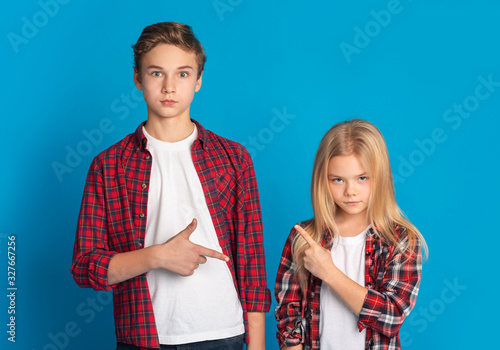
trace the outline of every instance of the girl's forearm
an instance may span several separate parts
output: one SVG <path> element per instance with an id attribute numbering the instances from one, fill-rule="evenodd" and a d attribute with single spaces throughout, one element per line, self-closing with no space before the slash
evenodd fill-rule
<path id="1" fill-rule="evenodd" d="M 352 280 L 339 269 L 335 265 L 331 270 L 331 271 L 328 275 L 323 281 L 329 285 L 335 292 L 358 317 L 363 306 L 368 289 L 360 285 Z"/>

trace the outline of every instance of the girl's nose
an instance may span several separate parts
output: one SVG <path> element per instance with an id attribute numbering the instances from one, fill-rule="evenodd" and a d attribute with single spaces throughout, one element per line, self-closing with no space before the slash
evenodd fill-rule
<path id="1" fill-rule="evenodd" d="M 353 183 L 349 182 L 348 182 L 346 186 L 345 193 L 346 196 L 353 196 L 357 194 L 356 186 Z"/>

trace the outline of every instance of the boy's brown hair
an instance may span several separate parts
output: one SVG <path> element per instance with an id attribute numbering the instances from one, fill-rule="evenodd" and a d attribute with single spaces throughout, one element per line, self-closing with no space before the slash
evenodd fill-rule
<path id="1" fill-rule="evenodd" d="M 188 52 L 194 52 L 196 56 L 196 60 L 198 65 L 198 78 L 200 77 L 203 71 L 206 58 L 203 47 L 194 34 L 191 27 L 187 25 L 175 22 L 162 22 L 145 27 L 140 36 L 136 44 L 132 46 L 134 53 L 134 68 L 140 73 L 142 57 L 159 44 L 170 44 L 178 47 Z"/>

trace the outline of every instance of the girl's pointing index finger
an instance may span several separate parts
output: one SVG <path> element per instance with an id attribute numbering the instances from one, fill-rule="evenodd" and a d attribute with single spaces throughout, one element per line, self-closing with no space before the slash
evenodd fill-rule
<path id="1" fill-rule="evenodd" d="M 298 225 L 295 225 L 294 227 L 296 231 L 300 232 L 299 233 L 309 245 L 310 246 L 312 246 L 317 244 L 310 236 L 305 229 Z"/>

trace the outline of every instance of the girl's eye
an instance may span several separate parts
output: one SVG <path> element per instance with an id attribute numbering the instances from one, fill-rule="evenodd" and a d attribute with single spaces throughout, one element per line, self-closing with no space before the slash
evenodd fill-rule
<path id="1" fill-rule="evenodd" d="M 188 77 L 188 73 L 186 72 L 183 72 L 179 73 L 179 75 L 181 78 L 185 78 Z"/>
<path id="2" fill-rule="evenodd" d="M 359 181 L 366 181 L 367 179 L 367 177 L 365 176 L 361 176 L 360 178 L 359 176 Z"/>
<path id="3" fill-rule="evenodd" d="M 335 183 L 339 183 L 343 182 L 343 180 L 339 178 L 335 178 L 331 180 Z"/>
<path id="4" fill-rule="evenodd" d="M 162 73 L 160 72 L 154 72 L 151 74 L 155 77 L 161 77 L 162 75 Z"/>

